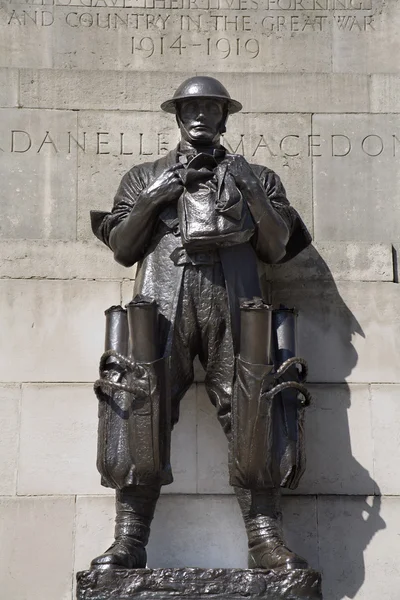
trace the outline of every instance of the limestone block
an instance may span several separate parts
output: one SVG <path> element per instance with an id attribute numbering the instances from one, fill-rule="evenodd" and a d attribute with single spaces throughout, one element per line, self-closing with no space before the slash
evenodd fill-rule
<path id="1" fill-rule="evenodd" d="M 6 178 L 3 188 L 2 219 L 0 225 L 0 237 L 22 239 L 53 239 L 70 240 L 76 238 L 76 214 L 77 158 L 76 149 L 73 145 L 69 146 L 69 132 L 76 137 L 77 117 L 73 112 L 57 111 L 42 111 L 19 109 L 0 109 L 0 139 L 3 167 Z"/>
<path id="2" fill-rule="evenodd" d="M 197 444 L 198 448 L 197 463 L 198 480 L 197 485 L 198 492 L 202 494 L 231 494 L 233 491 L 229 483 L 228 460 L 228 444 L 220 424 L 217 419 L 216 411 L 215 407 L 211 404 L 204 386 L 200 384 L 197 386 L 198 392 L 197 419 Z"/>
<path id="3" fill-rule="evenodd" d="M 98 240 L 87 242 L 71 242 L 53 241 L 49 242 L 36 240 L 8 240 L 0 242 L 0 277 L 18 279 L 42 278 L 57 279 L 85 279 L 108 280 L 113 279 L 120 280 L 124 277 L 133 277 L 135 271 L 121 266 L 113 259 L 113 253 Z"/>
<path id="4" fill-rule="evenodd" d="M 367 385 L 312 385 L 308 386 L 313 396 L 313 403 L 306 412 L 306 425 L 305 432 L 307 467 L 296 493 L 305 494 L 332 494 L 367 495 L 376 493 L 376 485 L 373 479 L 373 446 L 369 390 Z"/>
<path id="5" fill-rule="evenodd" d="M 320 240 L 379 242 L 392 242 L 400 237 L 400 205 L 392 200 L 398 195 L 400 187 L 400 177 L 397 158 L 400 154 L 400 117 L 396 115 L 317 115 L 313 117 L 313 142 L 320 145 L 313 161 L 315 239 Z"/>
<path id="6" fill-rule="evenodd" d="M 115 497 L 113 492 L 110 496 L 77 496 L 76 501 L 76 513 L 75 518 L 76 522 L 75 533 L 74 572 L 88 568 L 92 559 L 96 556 L 105 551 L 110 545 L 114 538 Z"/>
<path id="7" fill-rule="evenodd" d="M 321 242 L 311 245 L 289 262 L 279 265 L 272 265 L 267 268 L 268 278 L 273 281 L 313 280 L 318 281 L 326 280 L 365 281 L 393 281 L 394 268 L 393 263 L 393 252 L 391 244 L 375 244 L 362 242 L 350 243 L 329 241 L 331 242 Z"/>
<path id="8" fill-rule="evenodd" d="M 153 522 L 148 551 L 148 564 L 149 568 L 190 566 L 211 567 L 247 567 L 247 541 L 241 515 L 235 498 L 231 496 L 201 495 L 169 495 L 160 497 Z M 114 499 L 110 497 L 77 497 L 75 557 L 75 572 L 87 568 L 91 559 L 107 548 L 113 538 Z M 313 568 L 318 566 L 316 511 L 315 498 L 290 497 L 283 500 L 283 507 L 285 530 L 288 541 L 300 554 L 307 558 Z"/>
<path id="9" fill-rule="evenodd" d="M 400 297 L 399 285 L 393 283 L 353 282 L 338 282 L 337 286 L 332 282 L 325 281 L 319 284 L 312 282 L 293 285 L 275 284 L 273 293 L 274 303 L 299 308 L 298 329 L 298 354 L 309 361 L 309 381 L 320 382 L 399 382 L 398 355 L 399 357 Z"/>
<path id="10" fill-rule="evenodd" d="M 0 455 L 2 458 L 0 464 L 0 495 L 12 495 L 16 493 L 17 468 L 20 415 L 20 406 L 21 390 L 19 386 L 10 385 L 6 386 L 2 385 L 0 388 L 0 421 L 2 424 L 2 430 L 0 438 Z"/>
<path id="11" fill-rule="evenodd" d="M 324 600 L 335 600 L 353 598 L 377 599 L 383 596 L 388 600 L 398 599 L 399 564 L 397 555 L 399 523 L 399 497 L 342 497 L 318 497 L 318 508 L 319 554 L 322 574 Z"/>
<path id="12" fill-rule="evenodd" d="M 0 525 L 2 537 L 0 548 L 0 579 L 3 599 L 14 600 L 70 600 L 73 560 L 74 497 L 25 497 L 1 498 Z"/>
<path id="13" fill-rule="evenodd" d="M 182 497 L 170 496 L 164 498 L 157 510 L 154 522 L 152 537 L 149 545 L 148 562 L 149 567 L 178 567 L 183 566 L 196 567 L 241 567 L 246 566 L 247 555 L 246 551 L 247 547 L 244 528 L 240 521 L 240 514 L 236 499 L 231 497 L 203 496 Z"/>
<path id="14" fill-rule="evenodd" d="M 104 309 L 120 302 L 120 287 L 118 282 L 11 280 L 0 280 L 0 309 L 3 316 L 3 332 L 0 343 L 0 353 L 9 359 L 0 363 L 0 381 L 8 382 L 23 381 L 85 381 L 92 382 L 98 377 L 98 361 L 104 348 Z"/>
<path id="15" fill-rule="evenodd" d="M 84 110 L 136 110 L 159 111 L 161 103 L 166 99 L 171 97 L 178 86 L 186 77 L 190 77 L 193 73 L 170 73 L 150 72 L 100 70 L 22 69 L 20 76 L 21 102 L 23 106 L 39 108 L 66 108 Z"/>
<path id="16" fill-rule="evenodd" d="M 333 26 L 332 51 L 332 67 L 334 72 L 380 73 L 398 73 L 400 69 L 399 61 L 397 59 L 400 49 L 400 41 L 397 34 L 400 21 L 400 8 L 397 0 L 378 0 L 368 3 L 369 10 L 357 10 L 349 12 L 342 10 L 335 11 Z"/>
<path id="17" fill-rule="evenodd" d="M 196 420 L 196 386 L 193 385 L 182 400 L 180 406 L 180 415 L 178 424 L 173 428 L 171 443 L 171 463 L 174 480 L 173 483 L 162 488 L 163 493 L 175 493 L 183 494 L 196 493 L 197 489 L 197 457 L 196 434 L 197 425 Z"/>
<path id="18" fill-rule="evenodd" d="M 122 176 L 132 165 L 157 159 L 176 146 L 179 136 L 174 117 L 163 113 L 135 112 L 127 113 L 84 111 L 79 114 L 79 140 L 82 145 L 86 131 L 86 152 L 79 151 L 79 189 L 78 234 L 81 239 L 91 239 L 92 234 L 87 216 L 89 209 L 110 210 L 114 196 Z M 311 159 L 308 153 L 308 133 L 310 129 L 310 117 L 303 115 L 238 114 L 229 119 L 228 130 L 223 141 L 229 152 L 241 153 L 251 162 L 265 165 L 277 171 L 286 187 L 290 201 L 300 212 L 310 229 L 312 224 L 311 179 Z"/>
<path id="19" fill-rule="evenodd" d="M 400 409 L 399 402 L 399 394 L 400 390 L 398 385 L 373 385 L 371 388 L 372 410 L 372 420 L 374 444 L 374 464 L 375 474 L 379 488 L 382 494 L 393 495 L 400 495 L 399 457 L 400 453 L 400 435 L 398 426 Z"/>
<path id="20" fill-rule="evenodd" d="M 239 73 L 221 74 L 221 79 L 233 97 L 237 98 L 242 102 L 244 112 L 312 113 L 369 111 L 369 104 L 367 76 L 358 74 L 326 73 L 310 73 L 298 72 L 266 73 Z"/>
<path id="21" fill-rule="evenodd" d="M 94 395 L 91 384 L 72 384 L 23 385 L 22 400 L 20 446 L 18 476 L 18 495 L 63 494 L 90 494 L 113 493 L 109 489 L 101 487 L 99 474 L 96 469 L 97 400 Z"/>
<path id="22" fill-rule="evenodd" d="M 192 71 L 169 72 L 168 75 L 159 72 L 101 71 L 91 71 L 43 69 L 22 69 L 20 73 L 20 101 L 22 106 L 40 108 L 107 110 L 146 110 L 158 111 L 161 103 L 172 95 L 181 82 L 193 75 Z M 332 73 L 269 73 L 226 72 L 218 74 L 218 78 L 227 88 L 232 96 L 242 102 L 245 112 L 324 112 L 367 112 L 369 108 L 368 75 Z M 209 70 L 203 72 L 196 70 L 198 74 L 209 74 Z"/>
<path id="23" fill-rule="evenodd" d="M 370 93 L 371 99 L 371 112 L 396 113 L 400 112 L 400 76 L 395 74 L 388 73 L 388 74 L 377 73 L 371 75 Z"/>
<path id="24" fill-rule="evenodd" d="M 18 71 L 13 69 L 0 68 L 0 107 L 13 107 L 18 106 Z"/>
<path id="25" fill-rule="evenodd" d="M 295 3 L 286 4 L 283 11 L 274 1 L 272 8 L 249 2 L 222 3 L 216 13 L 211 2 L 202 2 L 189 8 L 184 2 L 172 4 L 167 2 L 159 7 L 150 3 L 146 5 L 128 2 L 109 3 L 105 11 L 77 0 L 65 5 L 44 5 L 35 13 L 36 6 L 24 7 L 14 0 L 4 7 L 0 15 L 0 25 L 5 50 L 2 54 L 0 66 L 9 66 L 21 68 L 40 68 L 110 70 L 193 72 L 197 70 L 217 72 L 235 71 L 256 72 L 330 72 L 332 68 L 332 11 L 328 9 L 323 16 L 293 11 Z"/>

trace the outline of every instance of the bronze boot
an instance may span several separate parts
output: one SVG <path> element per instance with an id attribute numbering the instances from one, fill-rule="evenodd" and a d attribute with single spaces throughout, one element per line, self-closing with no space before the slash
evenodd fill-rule
<path id="1" fill-rule="evenodd" d="M 150 532 L 150 526 L 154 513 L 160 490 L 159 486 L 135 486 L 116 490 L 116 497 L 115 541 L 104 553 L 92 560 L 90 568 L 123 568 L 128 569 L 145 568 L 147 561 L 146 547 Z"/>
<path id="2" fill-rule="evenodd" d="M 281 523 L 281 515 L 279 507 L 280 491 L 275 489 L 258 491 L 251 491 L 239 488 L 235 488 L 236 493 L 243 516 L 248 537 L 249 550 L 248 559 L 248 568 L 273 569 L 308 569 L 307 561 L 288 548 L 284 541 Z"/>

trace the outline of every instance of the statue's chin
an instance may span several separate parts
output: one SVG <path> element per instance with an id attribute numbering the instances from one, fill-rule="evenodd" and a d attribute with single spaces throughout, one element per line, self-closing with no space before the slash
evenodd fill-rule
<path id="1" fill-rule="evenodd" d="M 204 128 L 198 128 L 183 124 L 178 118 L 178 122 L 180 129 L 182 139 L 188 142 L 195 147 L 209 147 L 218 145 L 220 136 L 219 133 L 212 129 Z"/>
<path id="2" fill-rule="evenodd" d="M 209 134 L 206 134 L 198 132 L 199 133 L 191 133 L 189 137 L 190 139 L 189 138 L 190 143 L 194 146 L 212 146 L 216 144 L 218 140 L 213 136 Z"/>

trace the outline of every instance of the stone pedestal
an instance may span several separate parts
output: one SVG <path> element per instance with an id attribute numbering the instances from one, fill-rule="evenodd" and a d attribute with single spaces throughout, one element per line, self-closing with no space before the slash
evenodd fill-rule
<path id="1" fill-rule="evenodd" d="M 82 571 L 77 574 L 77 600 L 168 600 L 178 598 L 189 600 L 211 599 L 215 600 L 242 599 L 279 600 L 322 600 L 320 573 L 312 570 L 297 570 L 289 571 L 283 570 L 267 571 L 259 569 L 250 570 L 242 569 L 222 569 L 178 568 L 173 569 L 103 570 Z"/>

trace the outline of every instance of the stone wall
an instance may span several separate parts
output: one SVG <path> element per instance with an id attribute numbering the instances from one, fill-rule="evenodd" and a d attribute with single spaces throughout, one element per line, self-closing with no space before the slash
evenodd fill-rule
<path id="1" fill-rule="evenodd" d="M 314 236 L 314 246 L 285 268 L 268 268 L 275 300 L 299 307 L 299 351 L 310 363 L 310 388 L 315 398 L 307 419 L 308 469 L 298 490 L 284 497 L 285 524 L 292 545 L 323 573 L 325 600 L 398 600 L 398 534 L 400 527 L 400 367 L 400 306 L 396 247 L 400 238 L 400 2 L 393 0 L 4 0 L 0 4 L 0 155 L 2 175 L 0 293 L 2 323 L 0 377 L 1 449 L 0 476 L 0 582 L 4 600 L 72 600 L 75 571 L 88 567 L 90 559 L 107 546 L 113 534 L 113 497 L 100 485 L 95 466 L 97 408 L 92 389 L 103 341 L 103 310 L 111 304 L 130 300 L 134 273 L 115 264 L 110 253 L 91 237 L 88 208 L 108 209 L 121 176 L 132 164 L 154 159 L 175 146 L 177 134 L 173 116 L 160 113 L 159 106 L 185 77 L 197 72 L 217 76 L 244 105 L 244 112 L 229 119 L 225 145 L 251 160 L 274 168 L 282 177 L 293 205 L 298 208 Z M 183 402 L 181 418 L 173 437 L 174 483 L 165 489 L 156 515 L 149 551 L 149 566 L 246 566 L 246 543 L 238 509 L 228 486 L 226 444 L 203 388 L 201 371 Z"/>

